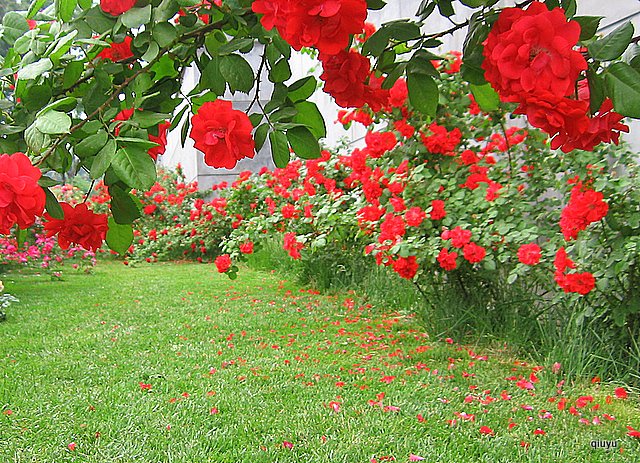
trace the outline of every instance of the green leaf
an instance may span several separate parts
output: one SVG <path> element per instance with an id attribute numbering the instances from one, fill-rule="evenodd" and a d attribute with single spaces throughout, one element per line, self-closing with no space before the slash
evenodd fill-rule
<path id="1" fill-rule="evenodd" d="M 617 62 L 607 68 L 605 75 L 605 84 L 607 91 L 613 102 L 615 110 L 622 115 L 634 118 L 640 118 L 640 73 L 628 64 L 623 62 Z"/>
<path id="2" fill-rule="evenodd" d="M 72 124 L 71 118 L 65 113 L 53 110 L 39 115 L 35 122 L 35 125 L 38 130 L 44 134 L 49 134 L 54 135 L 68 133 Z"/>
<path id="3" fill-rule="evenodd" d="M 236 51 L 246 48 L 255 43 L 255 41 L 253 38 L 245 37 L 237 37 L 226 43 L 221 45 L 217 48 L 217 53 L 220 55 L 230 54 Z"/>
<path id="4" fill-rule="evenodd" d="M 46 72 L 53 68 L 53 63 L 50 58 L 45 58 L 37 61 L 33 63 L 27 65 L 18 71 L 18 80 L 31 80 L 41 76 Z"/>
<path id="5" fill-rule="evenodd" d="M 7 43 L 12 44 L 19 38 L 27 32 L 29 31 L 29 26 L 25 18 L 20 14 L 10 10 L 2 19 L 2 26 L 3 24 L 2 36 Z"/>
<path id="6" fill-rule="evenodd" d="M 32 85 L 27 91 L 24 100 L 25 107 L 31 111 L 40 110 L 43 106 L 47 105 L 50 100 L 52 96 L 52 89 L 47 85 Z"/>
<path id="7" fill-rule="evenodd" d="M 135 122 L 142 128 L 148 128 L 157 126 L 159 124 L 163 123 L 171 118 L 171 115 L 167 113 L 158 113 L 150 111 L 136 111 L 132 119 Z"/>
<path id="8" fill-rule="evenodd" d="M 299 126 L 287 130 L 286 137 L 293 150 L 296 155 L 303 159 L 315 159 L 321 157 L 321 150 L 317 139 L 308 128 Z"/>
<path id="9" fill-rule="evenodd" d="M 421 37 L 421 32 L 420 27 L 416 24 L 407 20 L 399 20 L 386 23 L 382 27 L 390 37 L 402 42 L 416 39 Z"/>
<path id="10" fill-rule="evenodd" d="M 282 58 L 272 67 L 269 73 L 269 81 L 276 83 L 280 83 L 284 82 L 289 79 L 292 75 L 288 60 L 284 58 Z"/>
<path id="11" fill-rule="evenodd" d="M 305 100 L 311 96 L 316 91 L 317 87 L 317 82 L 314 76 L 309 76 L 295 82 L 289 86 L 288 95 L 287 95 L 290 100 L 295 103 L 299 101 Z"/>
<path id="12" fill-rule="evenodd" d="M 226 82 L 220 71 L 220 58 L 216 57 L 213 57 L 206 67 L 201 76 L 200 81 L 201 86 L 210 90 L 218 96 L 224 95 L 226 88 Z"/>
<path id="13" fill-rule="evenodd" d="M 593 113 L 597 112 L 605 98 L 605 84 L 603 76 L 598 74 L 590 68 L 587 71 L 587 76 L 589 88 L 590 98 L 590 111 Z"/>
<path id="14" fill-rule="evenodd" d="M 63 88 L 68 88 L 77 83 L 77 82 L 81 77 L 84 71 L 84 61 L 73 61 L 66 64 L 64 71 L 63 78 Z"/>
<path id="15" fill-rule="evenodd" d="M 290 152 L 288 144 L 286 135 L 282 132 L 278 131 L 274 131 L 269 134 L 269 138 L 271 149 L 272 157 L 276 167 L 281 168 L 285 168 L 288 164 L 290 160 Z"/>
<path id="16" fill-rule="evenodd" d="M 120 20 L 124 26 L 130 29 L 137 28 L 150 22 L 151 18 L 151 14 L 152 8 L 150 4 L 145 7 L 141 8 L 133 8 L 127 11 L 119 17 Z"/>
<path id="17" fill-rule="evenodd" d="M 260 150 L 263 146 L 266 140 L 269 129 L 269 125 L 266 123 L 262 123 L 255 131 L 254 136 L 255 146 L 256 152 Z"/>
<path id="18" fill-rule="evenodd" d="M 598 29 L 600 22 L 603 18 L 602 16 L 576 16 L 572 18 L 572 19 L 580 24 L 581 29 L 580 34 L 579 40 L 582 41 L 588 40 L 594 36 Z"/>
<path id="19" fill-rule="evenodd" d="M 58 15 L 64 22 L 69 22 L 73 17 L 74 12 L 77 5 L 77 0 L 57 0 L 56 4 Z"/>
<path id="20" fill-rule="evenodd" d="M 108 230 L 106 236 L 106 242 L 110 249 L 122 255 L 125 254 L 133 242 L 134 236 L 132 224 L 120 224 L 110 217 L 108 221 Z"/>
<path id="21" fill-rule="evenodd" d="M 45 207 L 50 216 L 56 219 L 62 220 L 64 217 L 64 213 L 62 208 L 54 194 L 47 187 L 43 187 L 45 194 Z"/>
<path id="22" fill-rule="evenodd" d="M 102 130 L 97 133 L 86 138 L 79 142 L 74 148 L 74 153 L 81 159 L 96 155 L 105 145 L 107 142 L 108 136 L 106 131 Z"/>
<path id="23" fill-rule="evenodd" d="M 127 146 L 119 149 L 112 160 L 111 166 L 119 178 L 125 183 L 132 188 L 147 191 L 156 181 L 157 176 L 155 164 L 146 150 L 136 147 Z"/>
<path id="24" fill-rule="evenodd" d="M 304 101 L 296 104 L 295 107 L 297 113 L 293 118 L 293 122 L 303 124 L 308 127 L 317 139 L 326 137 L 326 127 L 324 119 L 316 104 L 308 101 Z"/>
<path id="25" fill-rule="evenodd" d="M 27 15 L 27 19 L 33 19 L 33 18 L 43 7 L 47 0 L 36 0 L 31 2 Z"/>
<path id="26" fill-rule="evenodd" d="M 499 96 L 489 83 L 479 86 L 470 83 L 470 88 L 475 99 L 479 106 L 483 111 L 488 112 L 494 111 L 498 109 L 500 104 L 500 100 Z"/>
<path id="27" fill-rule="evenodd" d="M 132 224 L 137 218 L 141 217 L 141 212 L 134 198 L 130 193 L 115 185 L 111 185 L 108 190 L 111 197 L 110 205 L 114 221 L 119 224 Z"/>
<path id="28" fill-rule="evenodd" d="M 112 160 L 116 153 L 117 149 L 117 142 L 113 139 L 109 139 L 102 149 L 98 152 L 93 161 L 90 170 L 90 175 L 92 179 L 97 179 L 103 176 L 111 164 Z"/>
<path id="29" fill-rule="evenodd" d="M 60 110 L 63 112 L 69 112 L 73 110 L 77 107 L 78 101 L 75 97 L 66 97 L 54 101 L 49 104 L 42 109 L 38 114 L 38 116 L 48 111 L 53 110 Z"/>
<path id="30" fill-rule="evenodd" d="M 634 30 L 633 24 L 629 21 L 619 27 L 603 38 L 594 42 L 588 46 L 589 53 L 594 58 L 601 61 L 610 61 L 620 57 L 629 45 L 633 36 Z"/>
<path id="31" fill-rule="evenodd" d="M 226 55 L 221 57 L 220 58 L 220 72 L 222 76 L 229 85 L 229 88 L 232 93 L 239 91 L 248 94 L 253 87 L 254 79 L 254 73 L 252 67 L 245 59 L 238 55 Z"/>
<path id="32" fill-rule="evenodd" d="M 367 0 L 367 9 L 372 10 L 379 10 L 386 6 L 386 2 L 383 0 Z"/>
<path id="33" fill-rule="evenodd" d="M 390 39 L 390 35 L 388 29 L 381 28 L 369 37 L 363 46 L 362 50 L 362 54 L 366 56 L 371 55 L 375 56 L 379 56 L 382 52 L 387 46 Z"/>
<path id="34" fill-rule="evenodd" d="M 153 38 L 157 43 L 160 47 L 164 47 L 168 46 L 177 38 L 177 34 L 176 30 L 174 26 L 167 22 L 163 22 L 155 25 L 153 29 Z"/>
<path id="35" fill-rule="evenodd" d="M 409 96 L 409 100 L 412 106 L 418 111 L 424 114 L 432 117 L 436 115 L 439 97 L 438 87 L 434 79 L 430 76 L 415 73 L 407 75 L 407 84 Z"/>
<path id="36" fill-rule="evenodd" d="M 24 135 L 25 141 L 27 145 L 30 149 L 36 153 L 41 153 L 48 144 L 50 140 L 48 136 L 45 135 L 37 129 L 36 124 L 34 123 L 26 129 Z"/>
<path id="37" fill-rule="evenodd" d="M 258 126 L 262 121 L 264 119 L 264 115 L 261 113 L 254 113 L 249 116 L 249 118 L 254 128 Z"/>

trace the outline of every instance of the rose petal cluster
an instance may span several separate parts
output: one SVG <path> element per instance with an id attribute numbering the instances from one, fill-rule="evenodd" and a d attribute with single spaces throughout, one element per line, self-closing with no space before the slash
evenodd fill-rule
<path id="1" fill-rule="evenodd" d="M 100 248 L 106 238 L 106 234 L 108 230 L 108 220 L 106 214 L 97 214 L 90 210 L 85 203 L 77 204 L 75 207 L 67 203 L 60 203 L 65 216 L 61 219 L 54 218 L 48 213 L 44 216 L 46 220 L 44 227 L 48 237 L 57 235 L 59 246 L 63 249 L 68 249 L 71 244 L 77 244 L 88 250 L 95 251 Z"/>
<path id="2" fill-rule="evenodd" d="M 45 192 L 37 183 L 41 177 L 41 171 L 32 165 L 28 157 L 22 153 L 0 155 L 0 234 L 9 234 L 13 226 L 17 224 L 19 228 L 24 229 L 34 224 L 35 220 L 43 213 L 45 204 Z"/>
<path id="3" fill-rule="evenodd" d="M 321 53 L 319 57 L 323 67 L 323 72 L 319 78 L 325 82 L 323 90 L 332 96 L 339 106 L 347 108 L 353 107 L 358 109 L 366 104 L 375 112 L 379 111 L 389 103 L 389 90 L 381 89 L 381 82 L 372 73 L 370 60 L 355 50 L 342 50 L 336 54 L 327 54 Z"/>
<path id="4" fill-rule="evenodd" d="M 582 72 L 587 69 L 587 64 L 581 53 L 575 49 L 580 37 L 580 26 L 578 22 L 567 19 L 562 8 L 550 10 L 542 2 L 532 2 L 527 9 L 515 8 L 506 8 L 500 14 L 485 42 L 483 51 L 484 59 L 482 66 L 487 80 L 498 93 L 503 101 L 515 102 L 520 104 L 514 113 L 525 114 L 532 125 L 544 131 L 552 138 L 550 147 L 567 152 L 576 149 L 592 151 L 599 143 L 618 143 L 620 132 L 628 132 L 628 127 L 620 122 L 623 117 L 614 111 L 610 99 L 605 99 L 596 114 L 591 115 L 588 94 L 584 89 L 584 79 L 579 81 Z M 583 91 L 577 92 L 576 87 L 582 87 Z"/>
<path id="5" fill-rule="evenodd" d="M 118 42 L 111 43 L 110 46 L 102 50 L 97 56 L 105 60 L 108 59 L 114 62 L 118 62 L 126 60 L 135 56 L 131 49 L 132 37 L 127 35 L 122 42 L 116 43 Z"/>
<path id="6" fill-rule="evenodd" d="M 566 207 L 562 210 L 559 224 L 564 237 L 567 240 L 576 239 L 579 232 L 586 229 L 591 223 L 598 222 L 606 216 L 608 211 L 608 205 L 603 199 L 603 194 L 590 189 L 583 189 L 582 185 L 577 185 L 571 191 L 570 199 Z"/>
<path id="7" fill-rule="evenodd" d="M 233 109 L 231 101 L 216 99 L 214 102 L 205 102 L 191 119 L 192 126 L 190 137 L 195 141 L 195 148 L 204 153 L 204 162 L 211 167 L 231 169 L 235 167 L 238 161 L 244 158 L 253 158 L 255 154 L 255 144 L 252 134 L 253 127 L 248 117 L 244 112 Z"/>
<path id="8" fill-rule="evenodd" d="M 363 33 L 365 26 L 365 20 L 367 16 L 367 4 L 365 0 L 257 0 L 252 3 L 252 10 L 261 15 L 260 20 L 265 29 L 270 30 L 275 27 L 282 38 L 295 49 L 299 50 L 303 47 L 316 47 L 322 54 L 334 55 L 348 47 L 352 35 Z"/>
<path id="9" fill-rule="evenodd" d="M 114 16 L 118 16 L 128 11 L 135 6 L 137 0 L 100 0 L 100 7 L 104 12 Z"/>

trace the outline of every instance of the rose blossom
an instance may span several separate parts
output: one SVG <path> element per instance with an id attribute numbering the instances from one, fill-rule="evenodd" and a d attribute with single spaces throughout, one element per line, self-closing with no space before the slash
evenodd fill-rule
<path id="1" fill-rule="evenodd" d="M 241 111 L 233 109 L 230 101 L 218 99 L 212 102 L 205 102 L 192 118 L 192 128 L 190 136 L 195 142 L 195 147 L 205 154 L 205 164 L 217 168 L 225 168 L 230 169 L 234 168 L 239 160 L 246 157 L 253 158 L 255 154 L 255 144 L 251 134 L 253 127 L 247 115 Z"/>
<path id="2" fill-rule="evenodd" d="M 35 218 L 42 214 L 45 204 L 45 192 L 38 184 L 41 174 L 40 170 L 32 165 L 28 157 L 22 153 L 16 153 L 11 155 L 5 154 L 0 155 L 0 233 L 9 234 L 12 227 L 16 224 L 22 229 L 27 228 L 35 223 Z"/>

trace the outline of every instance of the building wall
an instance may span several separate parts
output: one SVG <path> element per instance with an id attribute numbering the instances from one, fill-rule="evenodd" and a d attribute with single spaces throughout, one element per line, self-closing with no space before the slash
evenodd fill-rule
<path id="1" fill-rule="evenodd" d="M 261 151 L 252 159 L 246 159 L 238 163 L 237 167 L 231 171 L 224 169 L 214 169 L 205 165 L 203 161 L 203 155 L 193 148 L 193 143 L 189 137 L 185 146 L 181 147 L 179 126 L 168 138 L 167 153 L 159 159 L 162 166 L 173 167 L 180 163 L 189 181 L 195 180 L 199 182 L 201 189 L 208 189 L 214 184 L 223 181 L 232 181 L 238 173 L 247 170 L 257 171 L 264 166 L 272 168 L 273 164 L 267 142 Z M 640 30 L 640 0 L 611 0 L 604 2 L 597 0 L 579 0 L 578 15 L 605 16 L 601 26 L 601 32 L 604 36 L 626 20 L 631 20 L 636 27 L 636 31 Z M 317 104 L 325 119 L 327 127 L 327 137 L 323 141 L 326 146 L 335 146 L 340 140 L 345 140 L 355 145 L 361 144 L 366 132 L 360 124 L 353 124 L 348 131 L 335 122 L 339 108 L 326 93 L 319 91 L 311 99 Z M 389 0 L 387 6 L 382 10 L 370 12 L 368 20 L 378 26 L 385 22 L 403 18 L 413 18 L 422 0 Z M 317 77 L 322 73 L 319 64 L 307 55 L 299 53 L 292 58 L 291 65 L 293 75 L 290 82 L 311 74 Z M 450 20 L 434 13 L 425 26 L 424 33 L 437 32 L 445 30 L 466 19 L 468 10 L 457 3 L 456 8 L 459 13 Z M 463 29 L 454 34 L 443 38 L 443 44 L 436 52 L 444 53 L 450 50 L 461 50 L 466 31 Z M 245 110 L 253 98 L 253 94 L 247 95 L 239 92 L 234 95 L 226 94 L 225 98 L 233 100 L 235 109 Z M 640 122 L 633 121 L 629 123 L 631 130 L 631 135 L 624 137 L 636 150 L 640 152 Z M 184 94 L 188 93 L 196 84 L 198 79 L 197 69 L 189 69 L 186 74 L 184 85 Z M 272 90 L 267 79 L 263 76 L 260 99 L 266 103 Z M 257 71 L 262 50 L 258 49 L 245 56 Z M 500 4 L 509 5 L 514 3 L 502 0 Z"/>

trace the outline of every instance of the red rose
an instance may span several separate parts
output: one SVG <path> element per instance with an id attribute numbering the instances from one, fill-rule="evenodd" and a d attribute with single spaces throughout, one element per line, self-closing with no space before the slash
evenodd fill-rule
<path id="1" fill-rule="evenodd" d="M 400 256 L 392 263 L 393 269 L 399 275 L 403 278 L 408 279 L 412 279 L 415 275 L 419 267 L 416 260 L 416 256 L 410 256 L 406 258 Z"/>
<path id="2" fill-rule="evenodd" d="M 114 16 L 118 16 L 129 10 L 135 6 L 137 0 L 100 0 L 100 6 L 103 11 Z"/>
<path id="3" fill-rule="evenodd" d="M 303 47 L 315 47 L 321 52 L 327 54 L 336 54 L 347 47 L 350 42 L 350 36 L 361 33 L 364 29 L 364 24 L 367 14 L 367 5 L 365 0 L 257 0 L 252 3 L 252 11 L 262 15 L 261 22 L 266 29 L 270 30 L 275 26 L 281 37 L 291 45 L 294 49 L 299 50 Z"/>
<path id="4" fill-rule="evenodd" d="M 80 203 L 74 207 L 66 203 L 61 203 L 64 214 L 63 219 L 56 219 L 52 217 L 47 213 L 45 216 L 46 221 L 44 225 L 48 237 L 58 234 L 58 244 L 63 249 L 68 249 L 71 243 L 77 244 L 88 250 L 95 251 L 101 247 L 108 230 L 108 222 L 106 214 L 96 214 L 90 210 L 85 203 Z"/>
<path id="5" fill-rule="evenodd" d="M 446 211 L 444 207 L 444 200 L 433 200 L 431 203 L 431 207 L 430 218 L 433 220 L 440 220 L 446 217 Z"/>
<path id="6" fill-rule="evenodd" d="M 45 193 L 38 184 L 41 174 L 40 170 L 32 165 L 28 157 L 20 152 L 11 155 L 5 154 L 0 155 L 0 233 L 9 234 L 12 227 L 16 224 L 23 230 L 34 224 L 36 218 L 42 214 L 45 204 Z"/>
<path id="7" fill-rule="evenodd" d="M 540 2 L 534 2 L 525 10 L 518 8 L 506 8 L 500 14 L 486 40 L 483 52 L 485 58 L 482 65 L 485 72 L 485 77 L 504 99 L 511 101 L 517 100 L 524 93 L 549 92 L 556 96 L 561 97 L 573 94 L 578 75 L 587 68 L 586 61 L 579 52 L 573 49 L 580 38 L 580 25 L 575 21 L 567 21 L 563 10 L 558 7 L 549 12 L 546 5 Z"/>
<path id="8" fill-rule="evenodd" d="M 438 255 L 437 260 L 440 266 L 445 270 L 449 271 L 454 270 L 457 266 L 457 261 L 458 253 L 454 252 L 449 252 L 447 249 L 443 248 Z"/>
<path id="9" fill-rule="evenodd" d="M 148 149 L 148 154 L 156 161 L 159 155 L 163 155 L 166 151 L 167 139 L 167 132 L 171 125 L 172 124 L 167 121 L 158 125 L 158 136 L 151 134 L 148 135 L 149 141 L 157 143 L 159 146 Z"/>
<path id="10" fill-rule="evenodd" d="M 406 223 L 410 226 L 417 227 L 421 224 L 426 217 L 426 213 L 419 207 L 415 206 L 409 209 L 405 214 L 405 219 Z"/>
<path id="11" fill-rule="evenodd" d="M 287 251 L 291 258 L 296 259 L 296 260 L 301 258 L 300 250 L 304 247 L 303 243 L 297 241 L 296 233 L 292 232 L 289 232 L 284 235 L 283 249 Z"/>
<path id="12" fill-rule="evenodd" d="M 462 137 L 461 131 L 457 127 L 450 131 L 434 122 L 430 124 L 429 129 L 431 135 L 420 133 L 421 138 L 424 145 L 429 151 L 430 153 L 451 156 L 455 155 L 453 151 L 461 141 Z"/>
<path id="13" fill-rule="evenodd" d="M 103 59 L 108 59 L 114 62 L 118 62 L 126 60 L 135 56 L 131 49 L 132 37 L 130 36 L 126 36 L 123 42 L 117 43 L 112 43 L 109 47 L 102 50 L 97 56 Z"/>
<path id="14" fill-rule="evenodd" d="M 226 273 L 230 268 L 232 264 L 230 256 L 228 254 L 224 254 L 219 256 L 215 259 L 214 263 L 216 266 L 219 273 Z"/>
<path id="15" fill-rule="evenodd" d="M 342 51 L 338 54 L 334 55 L 320 56 L 323 68 L 323 72 L 319 78 L 325 82 L 323 90 L 334 98 L 337 104 L 342 107 L 361 107 L 366 104 L 365 93 L 365 82 L 370 74 L 370 60 L 356 51 L 352 50 L 350 51 Z"/>
<path id="16" fill-rule="evenodd" d="M 470 242 L 472 235 L 471 231 L 463 229 L 459 226 L 458 226 L 451 230 L 450 230 L 445 239 L 448 240 L 450 239 L 453 247 L 457 248 L 461 248 Z"/>
<path id="17" fill-rule="evenodd" d="M 585 295 L 595 288 L 595 279 L 592 273 L 586 272 L 581 273 L 567 274 L 555 279 L 561 288 L 567 293 L 572 292 L 578 293 L 582 295 Z"/>
<path id="18" fill-rule="evenodd" d="M 483 260 L 486 255 L 486 250 L 482 247 L 474 243 L 469 243 L 463 246 L 463 255 L 466 260 L 471 263 L 477 263 Z"/>
<path id="19" fill-rule="evenodd" d="M 253 126 L 247 115 L 241 111 L 233 109 L 230 101 L 217 99 L 213 102 L 205 102 L 192 118 L 192 128 L 190 136 L 195 142 L 195 147 L 205 154 L 205 164 L 217 168 L 225 168 L 230 169 L 234 168 L 239 160 L 246 157 L 253 158 L 255 154 L 255 145 L 252 135 Z"/>
<path id="20" fill-rule="evenodd" d="M 608 211 L 608 204 L 604 202 L 602 193 L 587 189 L 583 191 L 579 185 L 572 189 L 570 199 L 567 205 L 561 212 L 560 227 L 564 237 L 567 240 L 576 239 L 579 232 L 586 229 L 591 223 L 598 222 L 606 216 Z"/>
<path id="21" fill-rule="evenodd" d="M 241 253 L 246 254 L 252 254 L 254 251 L 254 243 L 251 241 L 247 241 L 239 246 L 239 249 Z"/>
<path id="22" fill-rule="evenodd" d="M 538 264 L 541 258 L 541 248 L 537 244 L 533 243 L 529 243 L 520 246 L 517 253 L 519 261 L 524 264 L 532 266 Z"/>

